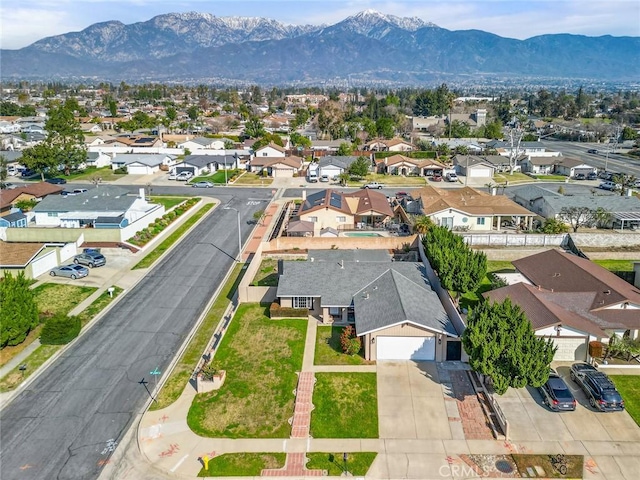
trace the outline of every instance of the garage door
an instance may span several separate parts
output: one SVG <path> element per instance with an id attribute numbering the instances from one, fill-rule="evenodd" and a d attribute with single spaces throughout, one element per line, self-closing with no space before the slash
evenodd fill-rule
<path id="1" fill-rule="evenodd" d="M 51 269 L 57 266 L 57 257 L 55 251 L 51 251 L 35 259 L 32 263 L 32 274 L 34 278 L 46 273 Z"/>
<path id="2" fill-rule="evenodd" d="M 376 336 L 377 354 L 377 360 L 435 360 L 435 337 L 390 337 Z"/>
<path id="3" fill-rule="evenodd" d="M 293 169 L 287 168 L 274 168 L 272 171 L 272 176 L 275 178 L 292 178 L 293 176 Z"/>
<path id="4" fill-rule="evenodd" d="M 470 168 L 469 171 L 469 176 L 475 178 L 491 178 L 493 174 L 493 170 L 490 168 L 484 168 L 479 167 L 475 168 Z"/>
<path id="5" fill-rule="evenodd" d="M 583 337 L 576 338 L 552 337 L 553 342 L 557 346 L 557 350 L 553 360 L 557 361 L 585 361 L 587 354 L 587 339 Z"/>

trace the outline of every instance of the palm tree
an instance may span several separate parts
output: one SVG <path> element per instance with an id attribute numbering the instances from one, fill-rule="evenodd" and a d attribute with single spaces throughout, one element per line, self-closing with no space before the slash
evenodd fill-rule
<path id="1" fill-rule="evenodd" d="M 413 229 L 415 233 L 422 234 L 426 234 L 429 230 L 434 224 L 430 217 L 425 215 L 421 215 L 415 220 Z"/>
<path id="2" fill-rule="evenodd" d="M 338 178 L 342 186 L 346 186 L 348 181 L 350 178 L 350 174 L 346 173 L 348 172 L 343 172 L 338 175 Z"/>
<path id="3" fill-rule="evenodd" d="M 637 177 L 633 175 L 621 174 L 616 174 L 612 176 L 612 181 L 616 184 L 621 185 L 620 195 L 625 196 L 626 190 L 636 187 Z"/>

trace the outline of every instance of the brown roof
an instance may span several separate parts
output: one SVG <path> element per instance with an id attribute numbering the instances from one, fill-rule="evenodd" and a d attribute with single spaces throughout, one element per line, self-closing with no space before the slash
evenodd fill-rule
<path id="1" fill-rule="evenodd" d="M 417 159 L 404 156 L 405 155 L 397 154 L 389 157 L 383 158 L 376 158 L 375 161 L 377 165 L 383 163 L 389 166 L 401 163 L 406 163 L 420 167 L 433 166 L 438 167 L 443 169 L 446 167 L 435 160 L 427 159 Z"/>
<path id="2" fill-rule="evenodd" d="M 306 214 L 314 211 L 326 208 L 346 213 L 350 215 L 365 215 L 371 212 L 387 216 L 393 216 L 393 211 L 385 195 L 379 192 L 368 189 L 364 189 L 350 193 L 337 192 L 331 189 L 327 189 L 312 195 L 322 197 L 311 205 L 308 201 L 304 202 L 300 212 Z M 340 197 L 339 205 L 333 200 L 336 196 Z M 323 195 L 318 194 L 323 193 Z"/>
<path id="3" fill-rule="evenodd" d="M 419 189 L 410 191 L 410 196 L 414 199 L 420 199 L 424 215 L 430 215 L 450 208 L 465 212 L 471 215 L 504 215 L 531 216 L 535 214 L 502 195 L 491 195 L 467 186 L 460 189 L 441 189 L 430 186 L 426 186 Z"/>
<path id="4" fill-rule="evenodd" d="M 287 152 L 286 151 L 286 149 L 272 142 L 269 143 L 269 144 L 258 149 L 258 151 L 268 147 L 270 147 L 274 149 L 283 153 Z"/>
<path id="5" fill-rule="evenodd" d="M 16 198 L 23 194 L 31 195 L 36 198 L 42 198 L 48 195 L 61 193 L 63 189 L 61 186 L 52 184 L 45 182 L 38 182 L 40 183 L 30 184 L 26 186 L 20 187 L 10 190 L 0 190 L 0 208 L 5 208 L 13 204 Z"/>
<path id="6" fill-rule="evenodd" d="M 289 157 L 255 157 L 250 161 L 251 166 L 262 167 L 270 167 L 279 164 L 283 164 L 290 167 L 300 169 L 303 163 L 303 159 L 294 155 Z"/>
<path id="7" fill-rule="evenodd" d="M 45 247 L 45 243 L 32 243 L 8 242 L 0 241 L 0 265 L 3 267 L 25 267 L 29 262 L 33 258 Z"/>
<path id="8" fill-rule="evenodd" d="M 501 302 L 508 298 L 515 304 L 519 306 L 528 318 L 534 330 L 539 330 L 551 326 L 566 326 L 595 336 L 599 338 L 608 337 L 602 328 L 577 312 L 566 309 L 566 294 L 550 292 L 524 283 L 518 283 L 484 293 L 483 296 L 493 302 Z M 588 302 L 590 298 L 583 298 Z"/>
<path id="9" fill-rule="evenodd" d="M 534 284 L 548 290 L 559 292 L 591 292 L 595 294 L 589 310 L 603 310 L 610 306 L 629 302 L 640 306 L 640 290 L 606 269 L 586 259 L 556 250 L 549 250 L 544 252 L 523 258 L 512 262 L 517 269 Z M 635 310 L 636 314 L 640 320 L 640 310 Z"/>

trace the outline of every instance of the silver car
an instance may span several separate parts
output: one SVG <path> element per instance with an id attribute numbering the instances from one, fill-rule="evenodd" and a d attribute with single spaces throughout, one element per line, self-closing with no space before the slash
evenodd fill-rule
<path id="1" fill-rule="evenodd" d="M 74 264 L 65 265 L 56 267 L 51 270 L 50 273 L 51 276 L 60 276 L 69 278 L 74 279 L 81 278 L 85 277 L 89 275 L 89 269 L 83 266 Z"/>
<path id="2" fill-rule="evenodd" d="M 197 188 L 211 188 L 215 185 L 211 182 L 207 181 L 199 181 L 192 184 L 192 187 Z"/>

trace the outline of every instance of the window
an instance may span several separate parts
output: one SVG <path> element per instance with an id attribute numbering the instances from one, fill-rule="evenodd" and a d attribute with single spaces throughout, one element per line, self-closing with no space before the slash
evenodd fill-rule
<path id="1" fill-rule="evenodd" d="M 263 157 L 267 157 L 268 156 L 268 152 L 263 152 L 262 155 Z"/>
<path id="2" fill-rule="evenodd" d="M 340 307 L 329 307 L 329 314 L 333 316 L 337 316 L 341 315 Z"/>
<path id="3" fill-rule="evenodd" d="M 48 212 L 47 215 L 49 217 L 58 217 L 58 213 L 56 212 Z"/>
<path id="4" fill-rule="evenodd" d="M 314 216 L 310 216 L 312 217 L 308 217 L 310 222 L 312 222 L 316 223 L 318 221 L 318 217 Z"/>
<path id="5" fill-rule="evenodd" d="M 293 297 L 293 308 L 305 308 L 312 309 L 313 301 L 312 297 Z"/>
<path id="6" fill-rule="evenodd" d="M 341 223 L 345 223 L 346 221 L 346 216 L 337 216 L 336 218 L 336 222 Z"/>
<path id="7" fill-rule="evenodd" d="M 480 217 L 476 219 L 477 225 L 485 225 L 485 219 L 484 217 Z"/>

